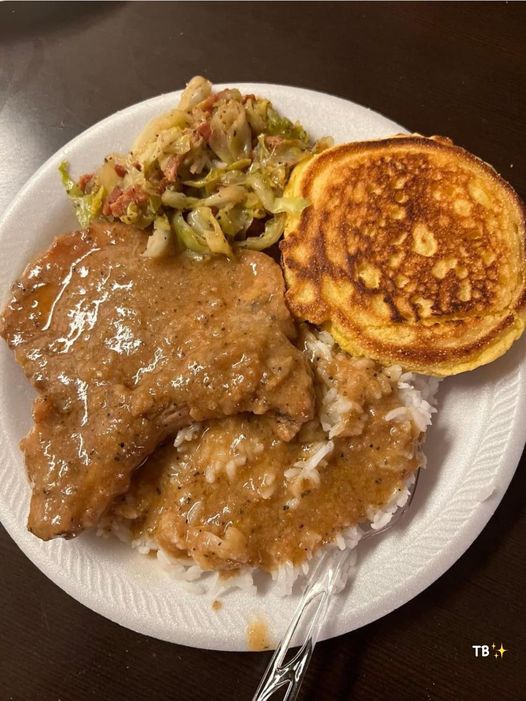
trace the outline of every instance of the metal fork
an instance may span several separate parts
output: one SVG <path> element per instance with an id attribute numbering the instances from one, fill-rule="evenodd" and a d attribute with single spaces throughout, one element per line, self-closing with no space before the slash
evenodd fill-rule
<path id="1" fill-rule="evenodd" d="M 288 686 L 282 701 L 295 701 L 297 697 L 329 607 L 331 596 L 344 588 L 355 557 L 355 549 L 338 552 L 333 550 L 327 551 L 320 558 L 311 576 L 289 626 L 278 646 L 251 701 L 268 701 L 279 689 Z M 406 503 L 395 511 L 389 523 L 376 530 L 369 528 L 361 537 L 360 542 L 385 532 L 394 526 L 407 511 L 413 499 L 418 481 L 419 471 L 417 471 Z M 295 633 L 302 624 L 308 620 L 303 636 L 303 643 L 297 653 L 286 663 L 285 659 Z"/>

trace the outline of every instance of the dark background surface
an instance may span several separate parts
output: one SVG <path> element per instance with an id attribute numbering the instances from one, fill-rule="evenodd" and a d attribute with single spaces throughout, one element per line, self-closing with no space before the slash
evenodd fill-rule
<path id="1" fill-rule="evenodd" d="M 243 3 L 1 3 L 0 8 L 0 204 L 5 204 L 44 159 L 88 126 L 119 109 L 156 94 L 180 88 L 193 74 L 203 74 L 217 82 L 242 81 L 290 84 L 332 93 L 371 107 L 409 128 L 425 134 L 444 133 L 491 163 L 525 196 L 526 12 L 525 4 Z M 315 651 L 301 699 L 373 701 L 526 700 L 525 571 L 525 458 L 490 523 L 466 554 L 431 587 L 396 612 L 356 632 L 319 644 Z M 0 533 L 0 701 L 211 700 L 250 699 L 270 656 L 263 654 L 205 652 L 160 642 L 123 629 L 86 609 L 51 583 L 30 563 L 2 529 Z M 471 645 L 496 641 L 509 649 L 502 660 L 475 658 Z"/>

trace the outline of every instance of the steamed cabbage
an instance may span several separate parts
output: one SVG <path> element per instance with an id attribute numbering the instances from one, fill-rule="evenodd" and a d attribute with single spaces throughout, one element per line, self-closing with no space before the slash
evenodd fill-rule
<path id="1" fill-rule="evenodd" d="M 285 197 L 283 193 L 293 168 L 298 163 L 331 144 L 327 139 L 313 143 L 301 125 L 281 115 L 268 100 L 250 95 L 244 96 L 235 88 L 213 93 L 211 82 L 197 75 L 188 83 L 176 107 L 150 121 L 135 140 L 129 154 L 110 154 L 98 170 L 75 181 L 69 175 L 67 164 L 63 163 L 60 168 L 63 183 L 75 207 L 80 224 L 85 227 L 95 218 L 102 217 L 153 230 L 144 255 L 154 257 L 166 256 L 185 248 L 197 253 L 215 253 L 231 256 L 236 248 L 264 249 L 276 243 L 282 235 L 287 213 L 299 214 L 309 204 L 305 199 Z"/>

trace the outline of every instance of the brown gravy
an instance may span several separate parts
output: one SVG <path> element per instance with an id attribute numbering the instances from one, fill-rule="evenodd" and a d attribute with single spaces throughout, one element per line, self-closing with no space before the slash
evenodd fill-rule
<path id="1" fill-rule="evenodd" d="M 369 519 L 371 511 L 382 506 L 420 464 L 419 432 L 409 417 L 387 422 L 385 414 L 402 406 L 390 380 L 373 361 L 356 361 L 340 352 L 330 361 L 311 356 L 318 396 L 318 412 L 323 418 L 323 378 L 327 379 L 348 404 L 340 435 L 331 438 L 332 449 L 314 470 L 300 467 L 318 450 L 329 443 L 319 419 L 306 423 L 295 438 L 287 443 L 276 438 L 271 417 L 243 414 L 205 423 L 195 428 L 195 437 L 176 447 L 171 443 L 159 449 L 136 474 L 129 495 L 114 508 L 117 515 L 128 520 L 135 538 L 155 542 L 173 556 L 188 555 L 204 569 L 227 570 L 249 565 L 269 570 L 284 562 L 300 563 L 320 546 L 331 541 L 345 528 Z"/>
<path id="2" fill-rule="evenodd" d="M 255 616 L 250 622 L 247 627 L 247 646 L 250 651 L 262 651 L 267 650 L 271 647 L 271 643 L 267 623 L 261 616 Z"/>

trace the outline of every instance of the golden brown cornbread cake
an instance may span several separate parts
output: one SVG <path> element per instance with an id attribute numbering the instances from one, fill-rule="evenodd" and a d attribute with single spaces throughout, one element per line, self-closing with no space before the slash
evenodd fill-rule
<path id="1" fill-rule="evenodd" d="M 308 198 L 312 204 L 299 215 L 289 217 L 281 246 L 289 306 L 297 317 L 326 327 L 346 351 L 428 374 L 448 375 L 470 370 L 500 357 L 523 332 L 526 316 L 525 211 L 519 196 L 489 165 L 446 139 L 421 137 L 414 135 L 336 146 L 296 167 L 285 194 Z"/>

